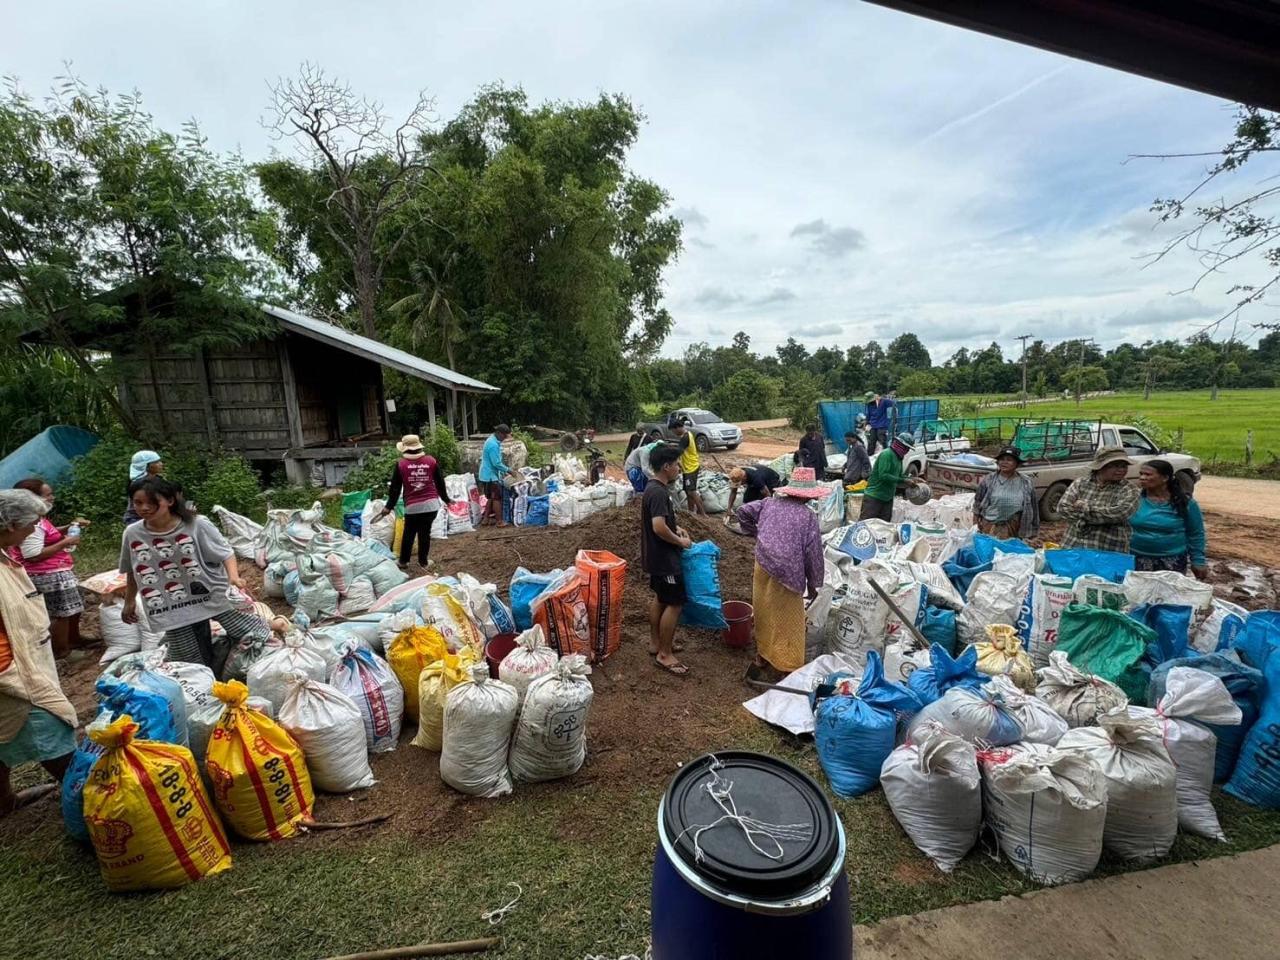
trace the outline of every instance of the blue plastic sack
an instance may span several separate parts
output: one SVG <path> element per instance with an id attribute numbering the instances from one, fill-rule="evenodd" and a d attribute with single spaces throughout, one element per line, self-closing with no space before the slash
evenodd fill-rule
<path id="1" fill-rule="evenodd" d="M 61 810 L 66 831 L 74 840 L 87 845 L 90 839 L 83 813 L 83 791 L 98 758 L 105 754 L 105 749 L 86 736 L 80 742 L 64 775 L 61 786 Z"/>
<path id="2" fill-rule="evenodd" d="M 1044 554 L 1046 572 L 1069 578 L 1073 580 L 1082 575 L 1090 574 L 1102 577 L 1113 582 L 1119 583 L 1123 581 L 1125 573 L 1134 569 L 1134 556 L 1129 554 L 1080 548 L 1073 549 L 1046 550 Z"/>
<path id="3" fill-rule="evenodd" d="M 516 629 L 521 632 L 532 628 L 531 604 L 549 585 L 563 574 L 563 570 L 557 569 L 544 574 L 536 574 L 522 567 L 518 567 L 512 577 L 509 589 L 512 613 Z"/>
<path id="4" fill-rule="evenodd" d="M 817 704 L 815 714 L 815 739 L 819 759 L 833 791 L 839 796 L 850 797 L 864 793 L 877 786 L 883 763 L 894 748 L 899 714 L 912 715 L 922 707 L 915 695 L 905 686 L 885 680 L 880 655 L 874 650 L 868 653 L 864 672 L 855 694 L 831 696 Z M 853 679 L 852 675 L 840 673 L 828 676 L 826 683 L 836 683 L 843 679 Z"/>
<path id="5" fill-rule="evenodd" d="M 525 520 L 525 526 L 547 526 L 549 522 L 549 495 L 528 496 Z"/>
<path id="6" fill-rule="evenodd" d="M 154 671 L 147 666 L 149 655 L 136 654 L 120 658 L 108 668 L 107 677 L 123 680 L 134 688 L 162 696 L 170 706 L 175 735 L 170 741 L 189 748 L 188 725 L 185 701 L 181 685 L 171 677 Z M 156 737 L 146 737 L 150 739 L 160 739 Z"/>
<path id="7" fill-rule="evenodd" d="M 723 630 L 728 626 L 723 616 L 721 587 L 718 572 L 719 548 L 712 540 L 698 542 L 681 552 L 681 564 L 687 600 L 682 608 L 679 623 L 689 627 Z"/>
<path id="8" fill-rule="evenodd" d="M 1035 553 L 1035 549 L 1019 539 L 1000 540 L 985 534 L 975 533 L 973 539 L 972 551 L 979 564 L 991 563 L 997 553 L 1006 553 L 1027 555 Z"/>
<path id="9" fill-rule="evenodd" d="M 930 644 L 940 646 L 949 654 L 955 650 L 957 639 L 957 611 L 934 606 L 922 605 L 922 622 L 918 622 L 917 626 Z"/>
<path id="10" fill-rule="evenodd" d="M 1270 655 L 1263 670 L 1265 681 L 1263 698 L 1258 718 L 1246 734 L 1233 772 L 1224 789 L 1227 793 L 1262 809 L 1280 809 L 1280 657 Z"/>
<path id="11" fill-rule="evenodd" d="M 342 520 L 342 529 L 353 537 L 360 538 L 362 530 L 362 511 L 354 511 L 349 513 L 344 514 Z"/>
<path id="12" fill-rule="evenodd" d="M 297 607 L 300 596 L 301 587 L 300 576 L 297 570 L 295 569 L 288 572 L 283 580 L 282 587 L 286 601 L 290 606 Z"/>
<path id="13" fill-rule="evenodd" d="M 1246 735 L 1258 717 L 1262 695 L 1263 677 L 1260 671 L 1242 662 L 1241 658 L 1233 651 L 1223 651 L 1201 656 L 1194 655 L 1165 662 L 1153 670 L 1148 691 L 1148 703 L 1155 705 L 1164 696 L 1167 673 L 1176 666 L 1183 666 L 1203 670 L 1219 678 L 1226 687 L 1242 714 L 1241 724 L 1235 725 L 1200 724 L 1214 733 L 1217 738 L 1214 783 L 1223 783 L 1230 779 Z"/>
<path id="14" fill-rule="evenodd" d="M 966 597 L 971 584 L 974 578 L 978 573 L 987 572 L 993 569 L 993 562 L 989 560 L 985 562 L 979 562 L 971 549 L 963 548 L 941 565 L 943 570 L 959 593 Z"/>
<path id="15" fill-rule="evenodd" d="M 1232 643 L 1231 648 L 1237 651 L 1245 662 L 1260 670 L 1264 670 L 1274 649 L 1280 645 L 1280 611 L 1258 611 L 1251 614 Z"/>
<path id="16" fill-rule="evenodd" d="M 941 698 L 952 687 L 963 687 L 975 690 L 989 682 L 990 676 L 979 672 L 976 667 L 977 657 L 976 645 L 968 645 L 958 657 L 953 658 L 949 650 L 936 643 L 931 646 L 929 667 L 916 669 L 908 679 L 907 685 L 923 706 L 930 704 Z"/>
<path id="17" fill-rule="evenodd" d="M 1156 640 L 1147 646 L 1146 662 L 1153 668 L 1169 660 L 1185 657 L 1189 649 L 1189 635 L 1194 609 L 1188 605 L 1172 604 L 1141 604 L 1127 614 L 1133 619 L 1151 628 L 1156 633 Z"/>

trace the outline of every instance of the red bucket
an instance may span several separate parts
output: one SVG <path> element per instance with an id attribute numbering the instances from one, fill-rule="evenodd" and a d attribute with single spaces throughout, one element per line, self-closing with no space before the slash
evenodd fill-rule
<path id="1" fill-rule="evenodd" d="M 496 635 L 485 644 L 484 653 L 491 678 L 498 679 L 499 675 L 499 666 L 501 662 L 517 645 L 516 641 L 517 633 L 501 633 Z"/>
<path id="2" fill-rule="evenodd" d="M 722 604 L 722 614 L 728 626 L 722 633 L 722 639 L 726 646 L 738 649 L 749 647 L 752 638 L 754 610 L 752 604 L 744 601 L 727 601 Z"/>

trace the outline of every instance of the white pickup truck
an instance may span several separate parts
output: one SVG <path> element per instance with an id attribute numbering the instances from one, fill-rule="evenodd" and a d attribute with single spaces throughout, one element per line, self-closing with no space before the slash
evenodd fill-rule
<path id="1" fill-rule="evenodd" d="M 1201 462 L 1193 456 L 1163 451 L 1137 427 L 1121 424 L 1094 423 L 1083 425 L 1072 434 L 1055 433 L 1048 439 L 1038 437 L 1039 449 L 1029 449 L 1029 445 L 1018 443 L 1027 459 L 1020 472 L 1031 479 L 1039 496 L 1042 519 L 1050 521 L 1060 519 L 1056 508 L 1063 494 L 1072 481 L 1089 473 L 1093 456 L 1099 447 L 1122 447 L 1133 462 L 1128 475 L 1130 480 L 1136 479 L 1140 465 L 1154 459 L 1163 459 L 1170 463 L 1181 486 L 1190 496 L 1201 475 Z M 995 470 L 995 465 L 952 459 L 973 447 L 966 438 L 957 438 L 947 452 L 912 451 L 904 464 L 909 473 L 924 476 L 932 487 L 953 490 L 975 490 L 982 478 Z M 1023 425 L 1034 429 L 1037 425 Z"/>

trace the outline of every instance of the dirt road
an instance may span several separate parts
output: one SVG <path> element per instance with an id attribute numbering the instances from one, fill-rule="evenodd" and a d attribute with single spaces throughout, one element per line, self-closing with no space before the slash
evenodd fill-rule
<path id="1" fill-rule="evenodd" d="M 1203 510 L 1217 513 L 1262 518 L 1272 520 L 1280 519 L 1280 482 L 1268 480 L 1242 479 L 1211 476 L 1204 476 L 1196 487 L 1195 497 Z"/>

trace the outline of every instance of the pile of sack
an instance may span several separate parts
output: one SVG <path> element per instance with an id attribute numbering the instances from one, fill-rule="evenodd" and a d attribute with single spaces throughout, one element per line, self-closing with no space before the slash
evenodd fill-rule
<path id="1" fill-rule="evenodd" d="M 1078 879 L 1091 873 L 1103 848 L 1129 860 L 1151 860 L 1166 856 L 1178 829 L 1225 840 L 1210 798 L 1214 783 L 1254 805 L 1280 809 L 1280 781 L 1269 758 L 1280 754 L 1280 671 L 1280 612 L 1250 612 L 1214 597 L 1212 587 L 1178 573 L 1135 571 L 1131 556 L 1086 550 L 1035 549 L 1025 543 L 925 527 L 925 521 L 906 519 L 890 525 L 870 521 L 826 536 L 826 582 L 807 612 L 809 663 L 780 684 L 812 691 L 807 711 L 789 694 L 771 691 L 747 702 L 748 711 L 797 733 L 812 732 L 832 790 L 853 796 L 881 785 L 904 830 L 943 869 L 951 869 L 971 848 L 983 822 L 993 828 L 1007 857 L 1024 873 L 1046 884 Z M 951 551 L 940 563 L 934 555 L 934 536 Z M 891 598 L 903 617 L 892 613 L 871 582 Z"/>

